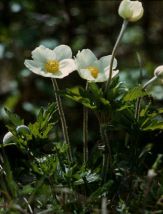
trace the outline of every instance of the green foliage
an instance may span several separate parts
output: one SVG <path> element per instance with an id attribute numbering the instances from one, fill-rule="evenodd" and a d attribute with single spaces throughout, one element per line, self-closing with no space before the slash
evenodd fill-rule
<path id="1" fill-rule="evenodd" d="M 57 122 L 53 123 L 55 122 L 52 123 L 51 121 L 53 117 L 54 120 L 53 116 L 56 111 L 56 106 L 54 104 L 50 104 L 52 105 L 49 105 L 47 110 L 44 110 L 42 107 L 40 110 L 37 117 L 37 121 L 35 123 L 31 124 L 29 124 L 29 128 L 33 136 L 36 138 L 44 139 L 47 138 L 47 137 L 49 133 L 52 129 L 54 125 Z"/>
<path id="2" fill-rule="evenodd" d="M 117 82 L 113 82 L 110 89 L 110 93 L 107 99 L 105 98 L 102 90 L 95 84 L 89 84 L 88 90 L 84 90 L 83 88 L 67 89 L 65 93 L 61 92 L 61 94 L 90 108 L 95 112 L 101 108 L 103 113 L 107 116 L 107 110 L 111 111 L 112 123 L 104 126 L 109 132 L 118 133 L 119 137 L 117 142 L 111 142 L 112 146 L 113 158 L 113 171 L 109 172 L 107 181 L 102 184 L 101 171 L 101 151 L 96 151 L 96 162 L 92 156 L 88 162 L 88 166 L 79 164 L 80 160 L 76 157 L 76 161 L 70 166 L 67 161 L 67 155 L 68 145 L 61 142 L 57 142 L 56 139 L 51 139 L 50 134 L 57 122 L 56 107 L 53 103 L 45 109 L 41 108 L 38 114 L 35 122 L 28 125 L 29 131 L 18 132 L 17 127 L 25 123 L 23 120 L 15 114 L 7 110 L 8 120 L 8 128 L 13 133 L 16 140 L 14 145 L 19 149 L 19 153 L 27 155 L 26 157 L 18 158 L 15 163 L 21 165 L 17 173 L 13 161 L 7 159 L 7 147 L 2 147 L 6 155 L 3 155 L 3 170 L 6 176 L 2 173 L 0 177 L 1 182 L 0 189 L 7 197 L 9 203 L 8 212 L 16 213 L 20 210 L 27 210 L 33 207 L 36 212 L 55 213 L 75 212 L 80 213 L 92 212 L 100 210 L 100 201 L 104 194 L 110 198 L 115 197 L 115 202 L 112 202 L 117 213 L 125 213 L 127 214 L 140 211 L 139 207 L 144 206 L 150 211 L 147 205 L 143 205 L 143 197 L 145 197 L 146 191 L 149 191 L 148 200 L 155 196 L 153 205 L 159 210 L 158 200 L 160 200 L 162 189 L 155 180 L 150 188 L 146 182 L 146 174 L 148 169 L 142 165 L 146 163 L 146 159 L 155 147 L 154 142 L 151 141 L 146 144 L 143 143 L 145 133 L 151 134 L 155 132 L 158 134 L 162 129 L 162 109 L 152 109 L 150 104 L 141 109 L 139 120 L 135 119 L 134 107 L 133 102 L 140 98 L 142 98 L 147 95 L 138 87 L 128 92 L 126 88 Z M 153 162 L 152 169 L 159 174 L 161 171 L 162 155 Z M 124 187 L 132 200 L 126 203 L 126 196 L 124 192 Z M 20 174 L 25 171 L 25 177 L 20 179 L 16 174 Z M 17 204 L 24 197 L 22 205 Z M 139 173 L 143 173 L 141 178 L 137 177 Z M 117 190 L 121 196 L 115 196 Z M 52 137 L 55 138 L 57 134 Z"/>
<path id="3" fill-rule="evenodd" d="M 103 180 L 102 167 L 102 157 L 105 153 L 104 149 L 103 141 L 100 140 L 101 145 L 95 144 L 88 152 L 92 154 L 86 164 L 81 164 L 81 158 L 82 152 L 74 147 L 73 154 L 75 161 L 69 165 L 67 158 L 68 145 L 61 141 L 57 132 L 57 109 L 55 104 L 48 105 L 47 109 L 41 108 L 37 115 L 35 122 L 28 124 L 27 128 L 18 129 L 25 123 L 18 115 L 6 110 L 8 117 L 7 126 L 14 136 L 14 143 L 1 146 L 3 153 L 2 158 L 3 162 L 2 167 L 3 171 L 0 175 L 0 188 L 3 196 L 9 202 L 8 212 L 18 213 L 20 210 L 27 211 L 30 209 L 38 213 L 63 213 L 67 212 L 80 213 L 89 213 L 100 212 L 101 201 L 105 194 L 110 201 L 108 208 L 109 210 L 112 205 L 117 213 L 128 213 L 141 212 L 141 206 L 147 212 L 151 213 L 151 209 L 147 206 L 151 201 L 156 210 L 159 211 L 161 204 L 157 201 L 161 200 L 162 191 L 162 187 L 158 185 L 161 179 L 158 175 L 162 172 L 161 166 L 162 160 L 162 155 L 154 159 L 151 155 L 156 148 L 155 140 L 163 131 L 162 108 L 158 109 L 153 108 L 151 102 L 145 98 L 149 95 L 138 86 L 130 90 L 116 78 L 109 87 L 109 91 L 106 95 L 103 89 L 94 83 L 89 83 L 87 90 L 81 87 L 76 87 L 57 92 L 59 95 L 64 96 L 76 102 L 80 103 L 94 112 L 98 119 L 103 124 L 104 134 L 109 132 L 112 136 L 110 140 L 112 156 L 112 166 L 106 175 L 107 179 Z M 8 149 L 16 148 L 19 155 L 13 163 L 8 155 Z M 135 118 L 135 108 L 137 100 L 141 100 L 141 107 L 139 111 L 139 118 Z M 149 177 L 148 170 L 152 170 L 154 177 Z M 152 136 L 148 141 L 146 135 Z M 153 183 L 149 183 L 151 178 Z M 78 151 L 78 155 L 74 154 Z M 24 173 L 24 177 L 20 176 Z M 20 206 L 22 198 L 23 200 Z M 127 198 L 130 198 L 129 202 Z"/>
<path id="4" fill-rule="evenodd" d="M 147 70 L 153 75 L 154 63 L 162 59 L 162 52 L 158 44 L 156 50 L 157 54 L 153 55 L 154 44 L 158 41 L 162 44 L 162 38 L 151 24 L 159 21 L 153 16 L 152 3 L 146 5 L 149 15 L 151 12 L 152 22 L 148 16 L 144 23 L 148 21 L 150 28 L 146 31 L 155 32 L 154 36 L 144 39 L 146 34 L 141 26 L 130 25 L 128 32 L 124 36 L 123 43 L 127 43 L 128 47 L 122 51 L 126 59 L 119 59 L 118 67 L 121 80 L 117 77 L 113 78 L 107 92 L 105 92 L 105 83 L 88 83 L 88 88 L 77 86 L 58 91 L 58 95 L 68 98 L 66 104 L 71 104 L 68 99 L 74 102 L 71 109 L 65 108 L 65 115 L 70 121 L 69 130 L 73 156 L 73 162 L 69 163 L 67 156 L 69 145 L 63 142 L 63 134 L 59 128 L 57 107 L 53 103 L 44 108 L 38 107 L 52 99 L 51 87 L 48 78 L 44 80 L 39 77 L 34 78 L 28 70 L 22 70 L 23 60 L 29 57 L 29 52 L 34 46 L 42 44 L 52 49 L 62 41 L 72 45 L 72 49 L 76 51 L 84 47 L 88 44 L 99 56 L 111 49 L 110 45 L 114 39 L 111 34 L 108 35 L 108 24 L 112 27 L 112 34 L 116 36 L 119 24 L 114 13 L 114 3 L 110 1 L 60 1 L 61 4 L 53 3 L 56 1 L 44 1 L 42 9 L 41 1 L 11 0 L 1 2 L 1 42 L 0 46 L 1 74 L 0 94 L 2 102 L 1 107 L 5 106 L 22 115 L 23 119 L 6 108 L 7 121 L 1 121 L 2 126 L 6 124 L 7 129 L 13 134 L 13 138 L 6 144 L 0 144 L 0 213 L 5 214 L 31 213 L 44 214 L 57 214 L 72 213 L 76 214 L 101 213 L 101 201 L 103 197 L 107 196 L 107 208 L 109 213 L 119 213 L 126 214 L 143 213 L 147 214 L 162 213 L 163 207 L 163 186 L 162 153 L 163 117 L 162 100 L 162 87 L 158 85 L 150 88 L 148 92 L 136 83 L 144 82 L 147 77 Z M 89 130 L 88 143 L 88 162 L 83 161 L 83 147 L 81 137 L 82 115 L 80 111 L 83 106 L 89 109 L 88 126 Z M 143 51 L 143 68 L 138 69 L 138 63 L 135 65 L 135 51 L 144 40 L 148 49 Z M 140 107 L 136 116 L 136 100 L 140 101 Z M 162 7 L 155 2 L 156 8 L 162 14 Z M 149 94 L 150 89 L 156 98 L 153 102 Z M 64 79 L 60 83 L 63 87 L 68 85 Z M 27 128 L 23 129 L 17 129 L 25 123 Z M 77 111 L 72 108 L 81 105 Z M 123 73 L 124 64 L 128 66 Z M 101 24 L 94 27 L 96 21 Z M 2 127 L 2 136 L 6 130 Z M 98 127 L 102 127 L 102 132 L 98 131 Z M 1 113 L 0 118 L 3 118 L 3 110 Z M 154 60 L 149 63 L 148 58 Z M 106 172 L 104 177 L 103 168 Z M 153 41 L 150 45 L 149 40 Z M 110 154 L 108 150 L 110 145 Z"/>
<path id="5" fill-rule="evenodd" d="M 8 121 L 10 122 L 10 125 L 8 125 L 8 128 L 12 128 L 11 129 L 16 126 L 18 126 L 24 124 L 24 120 L 20 118 L 17 114 L 13 113 L 6 108 L 5 107 L 5 111 L 8 117 Z"/>
<path id="6" fill-rule="evenodd" d="M 98 84 L 93 83 L 89 83 L 88 90 L 83 89 L 85 88 L 80 87 L 76 87 L 69 89 L 67 89 L 63 92 L 61 94 L 68 98 L 69 98 L 84 105 L 84 106 L 93 110 L 98 110 L 100 109 L 101 111 L 105 109 L 109 109 L 110 105 L 109 101 L 106 99 L 105 99 L 103 94 L 102 89 L 101 89 L 96 85 Z"/>
<path id="7" fill-rule="evenodd" d="M 27 153 L 29 152 L 27 148 L 29 147 L 34 149 L 35 154 L 39 154 L 41 149 L 42 149 L 48 152 L 49 148 L 49 147 L 53 147 L 49 140 L 48 140 L 50 132 L 51 132 L 55 124 L 57 123 L 56 108 L 55 104 L 51 104 L 45 109 L 41 108 L 38 114 L 36 122 L 32 123 L 31 123 L 22 130 L 18 129 L 25 122 L 19 116 L 14 113 L 13 113 L 8 110 L 6 110 L 6 112 L 8 116 L 8 122 L 7 126 L 9 130 L 14 136 L 13 141 L 10 141 L 9 144 L 0 145 L 0 147 L 11 146 L 15 145 L 18 149 L 19 148 L 22 152 Z"/>
<path id="8" fill-rule="evenodd" d="M 124 97 L 123 99 L 126 103 L 128 101 L 132 101 L 142 97 L 147 96 L 147 92 L 145 90 L 144 92 L 141 86 L 137 86 L 139 87 L 136 87 L 128 91 L 128 92 Z"/>

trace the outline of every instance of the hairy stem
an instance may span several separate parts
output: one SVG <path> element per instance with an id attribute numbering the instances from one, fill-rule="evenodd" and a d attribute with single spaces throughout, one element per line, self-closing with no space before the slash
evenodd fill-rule
<path id="1" fill-rule="evenodd" d="M 107 203 L 107 198 L 105 193 L 102 197 L 101 204 L 101 214 L 108 214 Z"/>
<path id="2" fill-rule="evenodd" d="M 106 125 L 104 124 L 100 124 L 100 131 L 102 140 L 104 144 L 104 151 L 103 155 L 102 172 L 101 174 L 102 178 L 102 184 L 104 184 L 106 182 L 109 169 L 110 167 L 111 169 L 111 150 L 109 141 L 106 130 Z M 108 214 L 107 205 L 107 197 L 106 193 L 104 193 L 101 200 L 101 213 L 104 214 Z"/>
<path id="3" fill-rule="evenodd" d="M 157 76 L 153 76 L 149 81 L 144 84 L 143 89 L 146 89 L 149 84 L 150 84 L 157 79 Z"/>
<path id="4" fill-rule="evenodd" d="M 141 98 L 139 98 L 141 97 L 137 98 L 135 109 L 135 119 L 138 120 L 139 120 L 140 109 L 141 103 Z"/>
<path id="5" fill-rule="evenodd" d="M 53 86 L 56 99 L 56 101 L 58 108 L 59 113 L 62 127 L 63 134 L 65 143 L 67 143 L 69 147 L 68 146 L 68 151 L 67 155 L 68 157 L 68 161 L 71 162 L 73 161 L 72 156 L 71 147 L 69 139 L 67 126 L 65 117 L 63 109 L 62 102 L 60 96 L 58 96 L 57 91 L 59 90 L 58 85 L 56 79 L 52 79 L 52 82 Z"/>
<path id="6" fill-rule="evenodd" d="M 88 109 L 85 107 L 83 107 L 83 156 L 84 164 L 86 164 L 88 160 Z M 86 91 L 88 88 L 88 81 L 86 84 Z"/>
<path id="7" fill-rule="evenodd" d="M 111 160 L 112 162 L 111 151 L 110 144 L 108 138 L 106 130 L 106 126 L 105 124 L 101 124 L 100 127 L 100 131 L 102 140 L 104 144 L 104 152 L 103 157 L 102 172 L 102 180 L 104 184 L 106 181 L 109 168 L 111 168 Z"/>
<path id="8" fill-rule="evenodd" d="M 124 20 L 119 34 L 115 44 L 112 52 L 112 56 L 110 62 L 109 76 L 108 80 L 106 84 L 105 91 L 105 93 L 107 93 L 109 86 L 111 82 L 112 75 L 112 71 L 114 59 L 117 49 L 121 40 L 127 26 L 128 22 L 127 20 Z"/>

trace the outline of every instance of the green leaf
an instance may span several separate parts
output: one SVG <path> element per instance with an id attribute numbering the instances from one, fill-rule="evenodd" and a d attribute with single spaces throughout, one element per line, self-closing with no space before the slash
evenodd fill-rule
<path id="1" fill-rule="evenodd" d="M 13 113 L 9 110 L 6 108 L 5 107 L 5 111 L 7 115 L 9 120 L 12 124 L 12 125 L 17 126 L 24 124 L 24 120 L 20 118 L 17 114 Z"/>
<path id="2" fill-rule="evenodd" d="M 123 100 L 127 102 L 128 101 L 132 101 L 138 99 L 138 98 L 146 96 L 148 94 L 142 89 L 143 88 L 139 86 L 137 87 L 136 87 L 128 91 L 128 92 L 123 98 Z"/>
<path id="3" fill-rule="evenodd" d="M 4 180 L 7 185 L 7 187 L 9 191 L 11 194 L 12 198 L 15 198 L 17 195 L 18 191 L 18 187 L 16 182 L 15 182 L 12 169 L 11 169 L 9 161 L 6 155 L 3 155 L 3 159 L 4 163 L 3 164 L 3 168 L 5 172 Z"/>
<path id="4" fill-rule="evenodd" d="M 50 155 L 45 155 L 41 157 L 37 158 L 36 157 L 33 163 L 32 162 L 32 167 L 35 172 L 39 174 L 41 174 L 45 176 L 49 176 L 53 175 L 56 170 L 56 169 L 58 165 L 58 160 L 55 155 L 52 155 L 48 154 Z"/>
<path id="5" fill-rule="evenodd" d="M 34 191 L 34 187 L 33 187 L 29 184 L 26 185 L 25 184 L 20 192 L 21 195 L 33 194 L 31 193 Z"/>
<path id="6" fill-rule="evenodd" d="M 78 179 L 80 180 L 75 181 L 74 183 L 75 185 L 79 185 L 84 183 L 84 179 L 85 179 L 87 183 L 92 183 L 99 180 L 100 179 L 99 175 L 96 174 L 98 173 L 94 173 L 90 171 L 92 170 L 88 170 L 88 171 L 83 174 L 83 172 L 80 177 L 83 177 Z"/>
<path id="7" fill-rule="evenodd" d="M 102 89 L 98 88 L 96 84 L 94 83 L 90 83 L 89 86 L 88 90 L 86 90 L 81 87 L 76 87 L 69 89 L 67 89 L 63 92 L 60 93 L 68 98 L 80 103 L 86 107 L 92 109 L 92 110 L 96 110 L 98 109 L 101 111 L 107 108 L 107 110 L 110 106 L 110 102 L 103 97 L 103 94 Z"/>
<path id="8" fill-rule="evenodd" d="M 141 158 L 146 154 L 150 152 L 153 146 L 153 144 L 147 144 L 143 149 L 140 154 L 139 157 L 140 158 Z"/>
<path id="9" fill-rule="evenodd" d="M 103 93 L 102 89 L 98 87 L 96 83 L 89 83 L 89 89 L 92 93 L 94 96 L 94 97 L 99 98 L 99 97 L 103 97 Z"/>
<path id="10" fill-rule="evenodd" d="M 44 139 L 47 138 L 47 137 L 49 133 L 52 129 L 54 125 L 57 121 L 51 122 L 51 121 L 53 118 L 54 113 L 57 111 L 56 105 L 54 104 L 50 104 L 47 109 L 45 109 L 41 108 L 38 114 L 37 121 L 35 123 L 31 124 L 29 124 L 29 128 L 33 136 L 36 138 Z"/>
<path id="11" fill-rule="evenodd" d="M 126 106 L 119 108 L 115 115 L 113 119 L 113 124 L 115 128 L 115 129 L 120 130 L 125 130 L 129 133 L 133 135 L 134 133 L 134 135 L 138 135 L 140 134 L 140 130 L 139 125 L 137 121 L 134 116 L 134 112 L 132 108 Z"/>
<path id="12" fill-rule="evenodd" d="M 104 193 L 108 192 L 110 188 L 113 184 L 113 180 L 110 180 L 102 186 L 99 187 L 96 191 L 91 194 L 88 200 L 88 201 L 97 200 L 97 198 L 101 197 Z"/>
<path id="13" fill-rule="evenodd" d="M 155 120 L 156 121 L 152 121 L 151 124 L 150 124 L 142 129 L 145 131 L 147 131 L 152 130 L 150 131 L 159 130 L 163 130 L 163 121 L 160 122 Z"/>
<path id="14" fill-rule="evenodd" d="M 86 91 L 81 87 L 73 87 L 75 88 L 67 89 L 66 89 L 65 93 L 61 93 L 68 98 L 80 103 L 87 107 L 91 109 L 96 109 L 96 107 L 93 101 L 91 101 L 91 98 L 90 100 L 89 95 L 87 91 Z"/>

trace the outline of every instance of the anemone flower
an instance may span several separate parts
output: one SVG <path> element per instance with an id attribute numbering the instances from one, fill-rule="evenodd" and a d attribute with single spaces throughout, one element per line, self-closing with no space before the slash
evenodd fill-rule
<path id="1" fill-rule="evenodd" d="M 83 49 L 81 52 L 79 51 L 76 56 L 75 59 L 77 69 L 79 74 L 81 78 L 88 80 L 86 81 L 95 82 L 104 82 L 108 80 L 109 74 L 109 70 L 110 66 L 111 55 L 105 56 L 98 59 L 96 57 L 91 50 L 87 49 Z M 116 76 L 117 75 L 119 71 L 118 70 L 114 70 L 117 66 L 117 61 L 118 60 L 114 59 L 113 66 L 112 78 Z"/>
<path id="2" fill-rule="evenodd" d="M 45 77 L 56 78 L 62 79 L 63 78 L 66 76 L 67 76 L 76 69 L 74 61 L 72 58 L 72 52 L 70 47 L 66 45 L 61 45 L 52 50 L 41 45 L 32 51 L 32 59 L 34 60 L 25 60 L 25 66 L 34 73 Z"/>

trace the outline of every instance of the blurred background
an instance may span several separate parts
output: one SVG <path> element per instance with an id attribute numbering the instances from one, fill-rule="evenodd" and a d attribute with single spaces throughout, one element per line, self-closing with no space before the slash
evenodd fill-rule
<path id="1" fill-rule="evenodd" d="M 40 106 L 46 106 L 55 99 L 50 79 L 35 75 L 25 68 L 24 64 L 24 60 L 31 57 L 31 51 L 41 44 L 53 49 L 56 45 L 65 44 L 70 45 L 75 56 L 77 51 L 86 48 L 93 50 L 98 57 L 110 54 L 115 42 L 123 20 L 119 17 L 117 12 L 120 1 L 116 0 L 49 0 L 39 0 L 35 1 L 31 0 L 0 0 L 0 127 L 0 135 L 1 139 L 7 130 L 5 124 L 4 106 L 14 111 L 25 119 L 25 123 L 33 122 Z M 144 17 L 139 21 L 135 23 L 130 23 L 119 48 L 116 57 L 118 60 L 118 68 L 120 71 L 120 77 L 129 87 L 136 86 L 139 82 L 144 82 L 151 78 L 153 74 L 153 70 L 159 65 L 163 64 L 163 23 L 162 19 L 163 1 L 143 1 L 144 11 L 145 9 Z M 68 123 L 71 128 L 71 138 L 75 137 L 76 141 L 81 140 L 81 134 L 82 122 L 81 118 L 82 114 L 82 106 L 68 100 L 64 100 L 65 104 L 66 116 Z M 58 81 L 60 88 L 71 87 L 86 84 L 79 77 L 76 71 L 69 76 Z M 154 104 L 160 106 L 163 102 L 163 83 L 158 81 L 148 90 L 153 94 Z M 140 77 L 140 63 L 142 66 L 142 76 Z M 139 56 L 141 63 L 137 61 Z M 90 117 L 90 126 L 92 125 Z"/>

